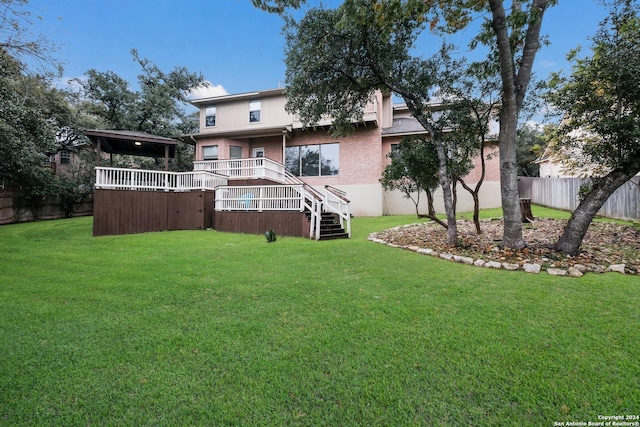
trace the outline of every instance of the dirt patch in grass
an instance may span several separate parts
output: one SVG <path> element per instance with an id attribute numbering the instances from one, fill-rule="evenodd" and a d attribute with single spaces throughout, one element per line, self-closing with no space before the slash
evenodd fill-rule
<path id="1" fill-rule="evenodd" d="M 521 269 L 524 264 L 539 264 L 542 270 L 576 268 L 582 272 L 608 272 L 610 265 L 624 265 L 625 274 L 638 274 L 640 267 L 640 227 L 607 222 L 592 222 L 581 246 L 581 253 L 574 257 L 556 252 L 552 246 L 561 233 L 566 221 L 557 219 L 537 219 L 531 224 L 523 224 L 523 236 L 528 246 L 521 250 L 506 249 L 501 247 L 503 219 L 481 220 L 482 234 L 477 234 L 473 222 L 466 220 L 458 220 L 458 244 L 455 248 L 448 246 L 446 240 L 447 236 L 444 228 L 432 222 L 397 227 L 373 234 L 371 238 L 411 249 L 431 249 L 434 255 L 449 258 L 448 254 L 455 255 L 459 262 L 459 257 L 487 262 L 492 261 L 504 264 L 518 265 Z"/>

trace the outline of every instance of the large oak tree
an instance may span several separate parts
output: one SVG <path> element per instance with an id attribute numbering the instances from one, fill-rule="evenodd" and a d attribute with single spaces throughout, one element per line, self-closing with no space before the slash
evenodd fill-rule
<path id="1" fill-rule="evenodd" d="M 377 3 L 364 0 L 346 0 L 339 8 L 332 10 L 317 8 L 310 10 L 300 22 L 290 21 L 286 31 L 287 97 L 286 109 L 293 113 L 298 113 L 304 124 L 314 125 L 327 115 L 333 119 L 332 127 L 334 134 L 344 134 L 352 130 L 355 122 L 361 120 L 365 107 L 377 91 L 392 92 L 404 100 L 410 112 L 429 134 L 435 148 L 439 162 L 438 175 L 443 194 L 447 222 L 448 244 L 455 245 L 457 241 L 457 230 L 451 183 L 447 168 L 447 153 L 443 141 L 443 135 L 448 124 L 439 113 L 434 113 L 430 105 L 439 94 L 450 71 L 456 68 L 445 49 L 427 60 L 410 54 L 416 39 L 426 22 L 418 17 L 425 16 L 427 9 L 423 1 Z"/>
<path id="2" fill-rule="evenodd" d="M 573 255 L 578 253 L 583 239 L 593 218 L 612 193 L 619 187 L 640 172 L 640 43 L 640 21 L 638 4 L 632 0 L 618 0 L 611 3 L 611 13 L 602 23 L 593 40 L 592 55 L 576 60 L 572 76 L 556 76 L 551 82 L 551 91 L 548 98 L 565 116 L 558 130 L 558 142 L 555 147 L 560 156 L 569 152 L 568 167 L 592 170 L 591 184 L 586 190 L 579 205 L 574 211 L 556 245 L 557 250 Z"/>
<path id="3" fill-rule="evenodd" d="M 489 46 L 490 52 L 487 60 L 497 62 L 502 82 L 502 106 L 500 112 L 500 130 L 499 141 L 502 203 L 504 215 L 503 245 L 510 248 L 521 248 L 525 246 L 523 238 L 517 179 L 516 137 L 519 117 L 531 79 L 534 59 L 541 45 L 540 32 L 544 14 L 558 0 L 529 0 L 513 1 L 510 8 L 505 7 L 505 0 L 377 0 L 366 3 L 385 12 L 383 20 L 388 29 L 393 27 L 395 19 L 400 18 L 396 23 L 408 20 L 413 23 L 411 30 L 422 30 L 421 24 L 428 23 L 430 29 L 437 32 L 452 33 L 466 28 L 479 17 L 484 21 L 482 28 L 470 41 L 472 48 L 482 44 Z M 251 0 L 255 5 L 269 11 L 283 12 L 287 7 L 299 7 L 305 0 Z M 396 38 L 396 42 L 413 42 L 414 38 Z M 317 56 L 309 56 L 309 61 L 322 57 L 323 52 L 317 52 Z M 375 26 L 382 22 L 371 21 Z M 382 67 L 385 72 L 390 69 Z"/>
<path id="4" fill-rule="evenodd" d="M 171 137 L 197 131 L 198 125 L 197 114 L 189 114 L 185 108 L 188 94 L 191 90 L 207 84 L 201 74 L 189 72 L 185 67 L 176 67 L 168 72 L 163 71 L 154 63 L 148 59 L 140 57 L 134 48 L 131 53 L 135 62 L 140 65 L 141 71 L 138 77 L 138 89 L 133 89 L 130 83 L 112 71 L 87 70 L 85 80 L 78 80 L 81 88 L 76 100 L 76 107 L 100 128 L 114 130 L 129 130 L 145 132 L 160 136 Z M 175 170 L 191 170 L 193 150 L 187 144 L 180 142 L 177 147 L 177 158 L 170 167 Z"/>

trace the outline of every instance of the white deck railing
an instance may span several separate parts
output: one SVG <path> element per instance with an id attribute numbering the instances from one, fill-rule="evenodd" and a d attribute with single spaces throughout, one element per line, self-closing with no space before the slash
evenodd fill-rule
<path id="1" fill-rule="evenodd" d="M 215 200 L 215 211 L 267 211 L 284 210 L 303 211 L 305 206 L 305 199 L 303 185 L 268 185 L 264 186 L 222 186 L 217 188 Z"/>
<path id="2" fill-rule="evenodd" d="M 132 169 L 105 167 L 96 167 L 96 179 L 95 188 L 102 189 L 134 190 L 143 191 L 180 191 L 203 190 L 213 190 L 217 187 L 228 183 L 227 179 L 210 172 L 204 171 L 178 172 Z"/>
<path id="3" fill-rule="evenodd" d="M 283 183 L 285 182 L 285 167 L 281 164 L 265 157 L 260 158 L 238 159 L 194 161 L 193 166 L 195 171 L 199 170 L 212 172 L 218 175 L 224 176 L 230 179 L 247 179 L 264 178 Z"/>

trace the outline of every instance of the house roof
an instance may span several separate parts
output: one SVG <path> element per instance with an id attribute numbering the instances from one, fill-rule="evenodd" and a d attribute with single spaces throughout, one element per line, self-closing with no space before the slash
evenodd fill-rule
<path id="1" fill-rule="evenodd" d="M 85 130 L 84 133 L 96 147 L 100 142 L 100 148 L 102 152 L 114 154 L 121 154 L 150 157 L 164 157 L 167 153 L 169 158 L 175 157 L 175 148 L 178 141 L 174 139 L 158 136 L 143 132 L 133 131 L 99 130 Z"/>
<path id="2" fill-rule="evenodd" d="M 218 104 L 226 102 L 242 100 L 251 100 L 260 98 L 264 98 L 272 96 L 280 96 L 284 94 L 285 90 L 284 88 L 279 88 L 275 89 L 272 89 L 250 92 L 236 94 L 232 94 L 219 96 L 196 99 L 193 99 L 189 101 L 193 106 L 199 107 L 203 105 L 214 103 Z"/>
<path id="3" fill-rule="evenodd" d="M 392 127 L 384 128 L 381 133 L 383 137 L 388 136 L 399 136 L 421 134 L 429 134 L 420 123 L 414 118 L 404 117 L 406 118 L 401 118 L 393 119 Z"/>

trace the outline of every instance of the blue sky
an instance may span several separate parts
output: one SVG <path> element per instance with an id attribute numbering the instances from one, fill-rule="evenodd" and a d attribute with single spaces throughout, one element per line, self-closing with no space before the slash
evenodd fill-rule
<path id="1" fill-rule="evenodd" d="M 32 31 L 44 34 L 60 48 L 55 55 L 64 62 L 65 78 L 81 77 L 88 69 L 114 72 L 134 84 L 140 67 L 133 62 L 130 50 L 136 48 L 141 56 L 154 62 L 167 72 L 177 66 L 184 66 L 191 71 L 202 73 L 218 92 L 223 89 L 228 93 L 238 93 L 279 87 L 286 77 L 283 57 L 284 38 L 281 33 L 282 21 L 280 17 L 263 12 L 253 7 L 250 0 L 30 0 L 29 7 L 33 13 L 42 17 Z M 540 51 L 535 61 L 537 74 L 542 78 L 552 71 L 570 69 L 564 58 L 568 51 L 578 45 L 588 48 L 590 44 L 588 37 L 594 34 L 600 21 L 606 16 L 606 10 L 593 0 L 560 0 L 558 5 L 548 11 L 543 24 L 543 32 L 549 36 L 552 45 Z M 325 7 L 335 5 L 340 0 L 324 0 Z"/>

